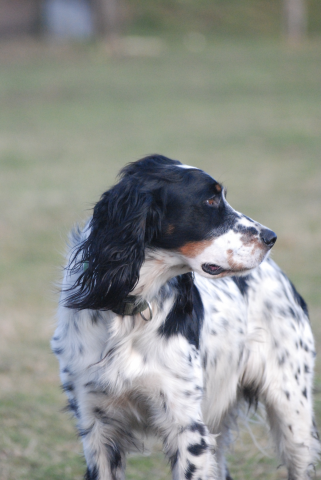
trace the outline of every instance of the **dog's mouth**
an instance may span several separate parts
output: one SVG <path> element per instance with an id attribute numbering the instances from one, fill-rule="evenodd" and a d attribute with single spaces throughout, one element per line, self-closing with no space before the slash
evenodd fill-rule
<path id="1" fill-rule="evenodd" d="M 219 266 L 220 265 L 205 263 L 207 264 L 202 264 L 202 269 L 204 272 L 213 276 L 223 273 L 230 276 L 233 275 L 241 276 L 249 273 L 252 269 L 253 268 L 245 268 L 237 270 L 233 270 L 225 269 Z"/>
<path id="2" fill-rule="evenodd" d="M 223 268 L 217 265 L 213 264 L 205 263 L 206 264 L 202 264 L 202 270 L 206 273 L 210 274 L 211 275 L 217 275 L 225 271 Z"/>

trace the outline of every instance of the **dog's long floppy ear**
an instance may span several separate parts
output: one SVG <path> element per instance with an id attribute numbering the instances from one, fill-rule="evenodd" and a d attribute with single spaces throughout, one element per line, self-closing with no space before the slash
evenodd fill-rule
<path id="1" fill-rule="evenodd" d="M 72 259 L 68 268 L 71 273 L 77 273 L 78 277 L 73 286 L 68 289 L 69 294 L 64 304 L 67 308 L 84 309 L 107 310 L 112 309 L 132 291 L 139 279 L 139 272 L 145 257 L 145 246 L 157 233 L 160 228 L 160 208 L 153 204 L 153 197 L 149 191 L 145 191 L 131 180 L 123 179 L 111 189 L 103 194 L 100 200 L 95 206 L 92 219 L 89 226 L 89 234 L 87 239 L 75 249 Z"/>

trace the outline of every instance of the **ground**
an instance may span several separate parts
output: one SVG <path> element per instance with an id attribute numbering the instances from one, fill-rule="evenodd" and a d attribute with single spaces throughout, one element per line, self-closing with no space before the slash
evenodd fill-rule
<path id="1" fill-rule="evenodd" d="M 84 470 L 84 463 L 72 420 L 62 410 L 66 401 L 59 387 L 58 364 L 49 347 L 49 340 L 54 328 L 57 298 L 55 282 L 59 281 L 67 232 L 73 224 L 86 218 L 99 195 L 112 184 L 120 167 L 146 154 L 157 152 L 204 169 L 226 185 L 231 205 L 277 232 L 278 240 L 272 256 L 290 277 L 309 304 L 312 322 L 318 346 L 315 392 L 317 420 L 321 429 L 321 272 L 321 231 L 320 212 L 321 190 L 321 88 L 321 42 L 316 39 L 292 50 L 278 41 L 209 39 L 195 50 L 179 37 L 156 42 L 142 55 L 109 58 L 102 45 L 70 46 L 22 43 L 1 46 L 0 92 L 1 104 L 0 127 L 0 299 L 2 310 L 0 329 L 0 411 L 0 480 L 81 480 Z M 238 480 L 250 478 L 272 480 L 284 478 L 284 470 L 255 446 L 248 431 L 241 428 L 235 448 L 230 457 L 231 473 Z M 128 479 L 169 479 L 169 470 L 158 452 L 151 456 L 130 458 L 128 469 Z M 251 422 L 251 427 L 262 450 L 268 450 L 265 431 Z M 321 470 L 318 466 L 315 478 L 321 478 Z"/>

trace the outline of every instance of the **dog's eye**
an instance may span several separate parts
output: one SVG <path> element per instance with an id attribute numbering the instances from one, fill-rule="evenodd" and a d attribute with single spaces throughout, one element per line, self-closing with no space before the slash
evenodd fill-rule
<path id="1" fill-rule="evenodd" d="M 217 205 L 218 201 L 216 196 L 213 197 L 205 201 L 206 204 L 210 206 L 214 206 Z"/>

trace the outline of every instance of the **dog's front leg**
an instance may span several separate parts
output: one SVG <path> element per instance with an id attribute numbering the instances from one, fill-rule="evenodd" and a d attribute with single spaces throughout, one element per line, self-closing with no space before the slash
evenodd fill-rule
<path id="1" fill-rule="evenodd" d="M 117 407 L 118 398 L 113 398 L 93 390 L 89 391 L 82 390 L 79 394 L 79 405 L 77 419 L 78 429 L 83 445 L 87 468 L 85 480 L 125 480 L 126 453 L 135 440 L 128 426 L 129 422 L 126 416 L 126 411 Z"/>
<path id="2" fill-rule="evenodd" d="M 191 346 L 190 354 L 180 356 L 180 361 L 174 363 L 169 367 L 161 383 L 160 399 L 158 412 L 154 420 L 163 439 L 165 455 L 169 458 L 172 468 L 173 480 L 212 480 L 217 479 L 216 462 L 214 454 L 216 446 L 215 436 L 211 435 L 202 420 L 202 413 L 201 408 L 203 393 L 203 384 L 202 371 L 200 367 L 199 352 Z"/>
<path id="3" fill-rule="evenodd" d="M 213 480 L 217 478 L 216 473 L 216 464 L 214 456 L 215 448 L 215 441 L 213 437 L 209 435 L 207 427 L 201 422 L 194 422 L 183 428 L 177 433 L 176 444 L 177 449 L 171 457 L 171 461 L 173 480 Z"/>
<path id="4" fill-rule="evenodd" d="M 82 436 L 84 450 L 87 466 L 85 480 L 125 480 L 125 453 L 122 448 L 122 440 L 114 429 L 107 427 L 106 422 L 97 421 L 86 431 L 79 431 Z"/>

